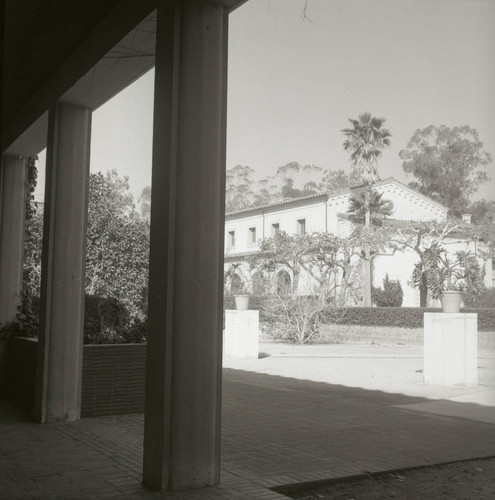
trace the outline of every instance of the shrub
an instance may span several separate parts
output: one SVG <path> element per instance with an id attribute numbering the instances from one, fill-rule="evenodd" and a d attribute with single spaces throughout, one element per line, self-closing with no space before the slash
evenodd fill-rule
<path id="1" fill-rule="evenodd" d="M 387 273 L 383 281 L 383 288 L 372 288 L 372 302 L 379 307 L 399 307 L 402 305 L 403 297 L 403 290 L 399 281 L 394 280 L 390 280 L 388 273 Z"/>
<path id="2" fill-rule="evenodd" d="M 469 291 L 462 292 L 463 302 L 466 307 L 479 308 L 495 308 L 495 289 L 483 288 L 478 295 L 469 292 Z"/>
<path id="3" fill-rule="evenodd" d="M 311 343 L 319 339 L 321 316 L 326 307 L 325 299 L 317 296 L 301 296 L 293 297 L 289 295 L 274 295 L 264 302 L 263 307 L 263 311 L 266 322 L 263 326 L 264 333 L 276 340 L 282 340 L 292 342 L 299 344 Z"/>
<path id="4" fill-rule="evenodd" d="M 369 326 L 382 326 L 406 328 L 424 328 L 423 318 L 424 312 L 440 312 L 442 309 L 428 308 L 417 308 L 407 307 L 393 308 L 389 307 L 385 308 L 375 307 L 352 307 L 342 310 L 343 314 L 335 322 L 337 308 L 328 308 L 323 314 L 321 319 L 322 323 L 329 324 L 335 323 L 339 324 Z M 495 331 L 495 309 L 480 309 L 466 308 L 461 311 L 467 313 L 472 312 L 478 314 L 478 331 Z"/>

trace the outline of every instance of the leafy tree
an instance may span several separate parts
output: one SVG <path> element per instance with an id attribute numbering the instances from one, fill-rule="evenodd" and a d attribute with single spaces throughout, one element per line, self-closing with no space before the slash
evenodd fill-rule
<path id="1" fill-rule="evenodd" d="M 266 205 L 277 202 L 281 200 L 280 186 L 276 185 L 276 180 L 272 177 L 267 177 L 257 182 L 253 201 L 252 206 L 261 206 Z"/>
<path id="2" fill-rule="evenodd" d="M 423 252 L 422 267 L 416 266 L 413 273 L 413 278 L 415 285 L 421 282 L 425 273 L 428 288 L 432 293 L 433 298 L 438 299 L 442 297 L 443 291 L 460 291 L 467 290 L 474 295 L 479 294 L 483 287 L 482 271 L 475 255 L 465 251 L 457 251 L 455 259 L 449 258 L 447 250 L 436 243 Z"/>
<path id="3" fill-rule="evenodd" d="M 332 299 L 344 307 L 351 295 L 357 299 L 358 290 L 355 290 L 354 283 L 355 272 L 363 258 L 363 248 L 367 247 L 374 251 L 383 251 L 390 240 L 393 229 L 376 227 L 362 227 L 356 228 L 350 236 L 343 238 L 327 233 L 315 233 L 303 235 L 290 235 L 282 231 L 273 237 L 267 238 L 261 242 L 259 252 L 250 256 L 248 260 L 251 266 L 256 268 L 264 273 L 274 273 L 281 268 L 289 269 L 292 273 L 292 281 L 291 296 L 296 297 L 300 291 L 299 287 L 300 275 L 302 270 L 312 277 L 317 286 L 312 288 L 311 293 L 324 296 L 326 301 Z"/>
<path id="4" fill-rule="evenodd" d="M 320 190 L 320 182 L 323 170 L 322 168 L 314 165 L 302 165 L 297 162 L 290 162 L 285 165 L 278 167 L 276 174 L 279 183 L 281 198 L 284 199 L 298 198 L 318 193 Z M 304 181 L 302 188 L 295 188 L 296 181 L 300 179 Z"/>
<path id="5" fill-rule="evenodd" d="M 128 179 L 119 177 L 116 171 L 112 169 L 106 176 L 101 173 L 91 174 L 89 182 L 89 199 L 87 243 L 86 278 L 85 285 L 87 294 L 115 298 L 126 306 L 131 316 L 143 320 L 146 314 L 146 293 L 148 281 L 149 237 L 149 222 L 138 214 L 135 208 L 132 195 L 129 191 Z"/>
<path id="6" fill-rule="evenodd" d="M 226 204 L 225 208 L 226 212 L 231 212 L 251 207 L 254 199 L 254 193 L 253 189 L 255 182 L 253 179 L 254 171 L 250 166 L 237 165 L 234 167 L 226 171 Z"/>
<path id="7" fill-rule="evenodd" d="M 471 204 L 466 213 L 470 213 L 472 216 L 472 222 L 477 225 L 494 224 L 495 222 L 495 200 L 488 200 L 483 199 L 475 202 Z"/>
<path id="8" fill-rule="evenodd" d="M 403 290 L 399 281 L 389 279 L 388 272 L 383 280 L 383 288 L 373 288 L 372 293 L 373 303 L 380 307 L 401 307 L 403 299 Z"/>
<path id="9" fill-rule="evenodd" d="M 139 196 L 138 195 L 139 211 L 141 216 L 149 221 L 150 220 L 151 206 L 151 186 L 146 186 L 141 192 Z"/>
<path id="10" fill-rule="evenodd" d="M 37 183 L 37 170 L 36 166 L 37 156 L 32 156 L 28 160 L 25 206 L 24 258 L 23 263 L 23 278 L 21 302 L 14 322 L 19 334 L 34 336 L 37 335 L 39 326 L 39 304 L 36 298 L 40 295 L 41 279 L 41 263 L 43 228 L 43 213 L 38 204 L 34 200 L 34 193 Z"/>
<path id="11" fill-rule="evenodd" d="M 488 174 L 482 169 L 491 163 L 491 155 L 484 150 L 477 131 L 467 126 L 449 128 L 443 125 L 436 127 L 431 125 L 424 129 L 415 131 L 406 148 L 400 152 L 400 156 L 403 161 L 403 168 L 406 173 L 414 176 L 416 180 L 408 184 L 413 188 L 441 203 L 449 207 L 449 215 L 458 216 L 465 212 L 468 206 L 470 196 L 477 191 L 480 185 L 488 180 Z"/>
<path id="12" fill-rule="evenodd" d="M 375 181 L 379 179 L 378 166 L 378 160 L 386 148 L 390 146 L 390 139 L 391 135 L 388 129 L 382 128 L 386 118 L 372 117 L 370 113 L 362 113 L 357 120 L 349 119 L 353 127 L 341 130 L 346 138 L 343 144 L 344 150 L 350 153 L 351 164 L 355 174 L 359 175 L 364 183 L 365 226 L 369 226 L 371 222 L 371 208 L 372 188 Z M 369 249 L 365 248 L 363 279 L 364 305 L 371 306 L 371 263 Z"/>
<path id="13" fill-rule="evenodd" d="M 259 252 L 249 257 L 249 263 L 263 272 L 273 273 L 280 267 L 288 268 L 292 273 L 292 282 L 291 293 L 293 297 L 297 296 L 300 275 L 302 267 L 308 269 L 305 262 L 307 259 L 307 255 L 311 239 L 309 235 L 289 235 L 284 231 L 280 231 L 276 236 L 263 239 L 260 244 Z"/>
<path id="14" fill-rule="evenodd" d="M 431 262 L 437 258 L 442 244 L 447 237 L 455 235 L 462 231 L 465 238 L 467 236 L 472 239 L 480 239 L 480 231 L 476 226 L 468 225 L 458 221 L 459 220 L 450 220 L 440 222 L 432 221 L 427 222 L 421 221 L 416 222 L 410 221 L 386 220 L 386 226 L 391 232 L 388 244 L 393 248 L 401 251 L 405 249 L 409 249 L 414 251 L 418 255 L 420 260 L 416 263 L 413 272 L 413 281 L 420 291 L 420 307 L 426 307 L 427 303 L 427 294 L 430 283 L 429 284 Z"/>
<path id="15" fill-rule="evenodd" d="M 349 187 L 349 176 L 341 169 L 336 171 L 330 170 L 324 170 L 320 167 L 313 165 L 302 165 L 298 162 L 293 161 L 279 167 L 274 175 L 263 178 L 257 182 L 254 178 L 254 171 L 251 167 L 238 165 L 226 171 L 226 212 L 230 212 L 275 203 L 285 199 L 293 199 L 324 192 L 332 192 Z M 141 210 L 143 210 L 142 199 L 144 191 L 138 200 L 141 204 Z"/>
<path id="16" fill-rule="evenodd" d="M 351 299 L 357 303 L 360 297 L 360 283 L 356 283 L 355 277 L 360 271 L 361 245 L 360 235 L 352 235 L 346 239 L 327 233 L 315 233 L 310 235 L 311 241 L 308 251 L 309 269 L 311 269 L 313 278 L 319 282 L 320 290 L 329 297 L 333 297 L 333 302 L 340 307 L 345 306 Z"/>
<path id="17" fill-rule="evenodd" d="M 349 188 L 350 184 L 349 176 L 345 173 L 343 169 L 337 170 L 325 170 L 322 180 L 320 184 L 320 189 L 325 192 L 330 193 L 340 190 Z"/>

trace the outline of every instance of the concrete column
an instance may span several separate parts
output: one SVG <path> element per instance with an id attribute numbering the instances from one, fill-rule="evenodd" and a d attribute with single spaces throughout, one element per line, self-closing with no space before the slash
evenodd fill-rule
<path id="1" fill-rule="evenodd" d="M 59 103 L 50 111 L 47 154 L 40 313 L 40 334 L 39 338 L 35 413 L 40 422 L 74 421 L 80 418 L 81 383 L 84 313 L 84 277 L 88 190 L 91 113 L 87 108 L 65 103 Z"/>
<path id="2" fill-rule="evenodd" d="M 0 324 L 9 322 L 15 318 L 22 291 L 22 276 L 25 220 L 25 210 L 27 159 L 21 157 L 4 155 L 2 159 L 0 174 Z"/>
<path id="3" fill-rule="evenodd" d="M 476 386 L 478 381 L 477 325 L 477 313 L 424 313 L 424 380 L 426 384 L 449 386 Z"/>
<path id="4" fill-rule="evenodd" d="M 222 310 L 225 165 L 227 13 L 223 8 L 202 0 L 177 0 L 159 3 L 158 12 L 156 55 L 151 218 L 149 309 L 143 478 L 145 484 L 152 488 L 176 490 L 205 487 L 219 482 L 222 348 Z"/>
<path id="5" fill-rule="evenodd" d="M 225 357 L 258 359 L 259 355 L 259 310 L 225 310 L 225 317 L 224 342 L 224 349 L 223 353 Z"/>

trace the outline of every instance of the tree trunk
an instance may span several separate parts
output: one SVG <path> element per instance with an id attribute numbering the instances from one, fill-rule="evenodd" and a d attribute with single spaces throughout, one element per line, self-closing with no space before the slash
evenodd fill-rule
<path id="1" fill-rule="evenodd" d="M 420 295 L 420 307 L 427 307 L 427 294 L 428 290 L 427 286 L 427 282 L 424 276 L 423 276 L 419 287 Z"/>
<path id="2" fill-rule="evenodd" d="M 298 294 L 298 288 L 300 273 L 300 269 L 296 267 L 293 270 L 293 275 L 292 292 L 292 296 L 293 298 L 297 298 Z"/>
<path id="3" fill-rule="evenodd" d="M 365 254 L 363 269 L 363 306 L 367 307 L 371 307 L 372 304 L 371 299 L 371 261 L 370 250 L 367 246 L 364 250 Z M 369 208 L 367 208 L 365 216 L 365 226 L 369 228 L 371 221 L 371 213 Z M 367 201 L 368 207 L 369 205 L 369 201 Z"/>
<path id="4" fill-rule="evenodd" d="M 365 256 L 363 268 L 363 306 L 367 307 L 371 307 L 372 303 L 371 298 L 371 264 L 370 253 L 369 249 L 365 249 Z"/>

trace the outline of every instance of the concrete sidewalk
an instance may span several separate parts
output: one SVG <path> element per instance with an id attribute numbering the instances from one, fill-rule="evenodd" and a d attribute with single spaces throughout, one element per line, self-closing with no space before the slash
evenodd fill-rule
<path id="1" fill-rule="evenodd" d="M 449 400 L 495 407 L 495 350 L 478 349 L 478 369 L 479 385 L 475 387 L 443 387 L 426 385 L 423 381 L 423 347 L 418 345 L 353 343 L 353 344 L 298 345 L 274 343 L 261 343 L 259 347 L 260 355 L 259 360 L 224 358 L 224 367 L 326 383 L 407 395 L 437 400 Z"/>
<path id="2" fill-rule="evenodd" d="M 421 395 L 421 355 L 416 351 L 400 346 L 390 350 L 379 346 L 312 346 L 301 349 L 293 346 L 263 345 L 261 350 L 270 356 L 257 360 L 225 360 L 224 379 L 222 485 L 200 491 L 170 494 L 146 491 L 140 484 L 141 478 L 143 415 L 131 415 L 91 418 L 69 424 L 45 425 L 34 424 L 21 413 L 4 403 L 0 404 L 0 498 L 106 498 L 237 499 L 256 500 L 286 498 L 269 488 L 360 474 L 495 455 L 495 425 L 470 417 L 472 408 L 493 411 L 493 406 L 462 402 L 455 399 L 490 393 L 491 369 L 495 360 L 491 353 L 480 353 L 480 371 L 481 387 L 469 390 L 422 387 L 425 394 Z M 435 403 L 441 392 L 451 407 L 446 415 L 433 412 L 420 406 Z M 452 415 L 455 410 L 464 416 Z"/>

